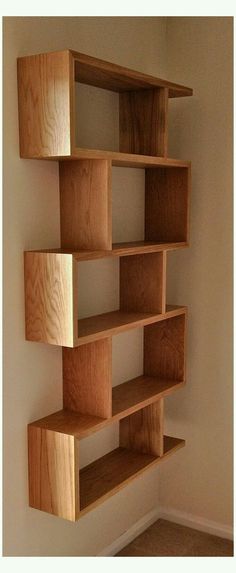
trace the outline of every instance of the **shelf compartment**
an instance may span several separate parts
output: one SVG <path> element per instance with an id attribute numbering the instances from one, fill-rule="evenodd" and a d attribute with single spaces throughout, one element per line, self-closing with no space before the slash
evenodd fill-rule
<path id="1" fill-rule="evenodd" d="M 120 419 L 150 404 L 174 391 L 183 385 L 185 380 L 185 358 L 186 316 L 182 309 L 182 314 L 167 317 L 162 321 L 144 328 L 143 374 L 114 387 L 111 395 L 112 379 L 112 339 L 109 337 L 94 341 L 72 349 L 68 348 L 63 348 L 63 407 L 74 412 L 105 418 Z"/>
<path id="2" fill-rule="evenodd" d="M 75 82 L 79 82 L 120 93 L 120 124 L 121 146 L 122 150 L 158 155 L 165 155 L 167 143 L 167 107 L 168 97 L 192 96 L 192 89 L 153 77 L 82 54 L 68 50 L 18 58 L 17 64 L 18 78 L 19 122 L 20 134 L 20 153 L 23 158 L 48 158 L 73 157 L 76 152 L 75 131 Z M 34 107 L 37 100 L 37 109 Z M 139 117 L 137 122 L 137 113 Z"/>
<path id="3" fill-rule="evenodd" d="M 143 217 L 144 229 L 144 240 L 136 243 L 120 243 L 112 245 L 112 209 L 112 167 L 110 160 L 91 160 L 81 160 L 70 163 L 64 161 L 60 162 L 59 175 L 60 195 L 61 231 L 61 245 L 63 249 L 74 251 L 110 251 L 110 256 L 122 256 L 123 248 L 125 255 L 130 253 L 131 249 L 139 248 L 144 252 L 156 251 L 180 244 L 188 244 L 189 227 L 190 166 L 175 166 L 149 169 L 145 170 L 145 200 Z"/>
<path id="4" fill-rule="evenodd" d="M 113 389 L 113 416 L 107 419 L 87 414 L 82 414 L 77 412 L 64 409 L 45 417 L 30 424 L 33 427 L 38 427 L 47 430 L 73 436 L 77 439 L 83 439 L 121 419 L 162 398 L 171 394 L 185 385 L 184 381 L 180 382 L 164 380 L 160 380 L 146 377 L 139 377 L 147 380 L 146 388 L 143 388 L 143 380 L 135 379 L 127 382 Z M 133 386 L 131 393 L 125 384 Z M 138 394 L 137 398 L 132 396 L 135 390 Z"/>
<path id="5" fill-rule="evenodd" d="M 185 385 L 185 380 L 180 381 L 163 379 L 159 379 L 158 377 L 143 375 L 123 383 L 113 388 L 112 393 L 112 419 L 120 419 L 124 416 L 132 413 L 156 401 L 156 400 L 167 396 Z"/>
<path id="6" fill-rule="evenodd" d="M 167 305 L 165 313 L 154 314 L 148 313 L 132 313 L 119 311 L 115 311 L 83 319 L 79 321 L 79 330 L 78 345 L 85 344 L 102 338 L 120 333 L 133 328 L 149 325 L 183 313 L 186 309 L 186 307 Z"/>
<path id="7" fill-rule="evenodd" d="M 136 477 L 140 475 L 146 470 L 166 459 L 169 455 L 185 445 L 185 441 L 180 439 L 164 436 L 164 453 L 162 457 L 157 457 L 149 454 L 145 454 L 119 447 L 103 457 L 84 468 L 80 472 L 80 504 L 81 514 L 97 506 L 98 504 L 103 502 L 118 491 Z"/>
<path id="8" fill-rule="evenodd" d="M 120 259 L 120 306 L 119 310 L 78 320 L 78 286 L 77 265 L 73 255 L 68 254 L 33 252 L 25 252 L 25 298 L 26 320 L 26 339 L 69 347 L 74 347 L 103 338 L 115 333 L 159 320 L 165 313 L 165 276 L 166 256 L 164 252 L 133 255 L 128 258 L 131 264 L 127 265 L 125 257 Z"/>
<path id="9" fill-rule="evenodd" d="M 129 449 L 121 446 L 80 470 L 79 451 L 79 441 L 71 434 L 66 434 L 61 431 L 63 425 L 59 425 L 61 430 L 54 431 L 39 424 L 30 424 L 28 428 L 29 483 L 29 504 L 32 508 L 47 512 L 71 521 L 76 521 L 84 514 L 115 493 L 144 471 L 160 462 L 185 444 L 184 440 L 164 436 L 163 445 L 163 455 L 159 456 L 141 452 L 135 449 L 136 443 Z"/>

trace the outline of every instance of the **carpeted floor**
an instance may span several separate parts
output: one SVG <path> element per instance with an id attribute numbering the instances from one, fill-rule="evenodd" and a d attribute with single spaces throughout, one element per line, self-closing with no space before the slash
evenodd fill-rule
<path id="1" fill-rule="evenodd" d="M 160 519 L 151 526 L 117 554 L 116 556 L 131 556 L 135 557 L 158 556 L 188 556 L 192 557 L 197 556 L 218 556 L 227 557 L 233 556 L 233 542 L 229 540 L 218 537 L 208 534 L 180 525 L 161 519 Z"/>

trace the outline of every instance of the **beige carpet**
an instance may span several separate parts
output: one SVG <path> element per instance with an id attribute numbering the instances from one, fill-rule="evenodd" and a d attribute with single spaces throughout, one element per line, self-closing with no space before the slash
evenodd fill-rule
<path id="1" fill-rule="evenodd" d="M 151 556 L 221 556 L 223 557 L 233 556 L 233 542 L 186 527 L 161 519 L 159 519 L 143 533 L 132 542 L 119 552 L 116 556 L 138 556 L 142 557 Z"/>

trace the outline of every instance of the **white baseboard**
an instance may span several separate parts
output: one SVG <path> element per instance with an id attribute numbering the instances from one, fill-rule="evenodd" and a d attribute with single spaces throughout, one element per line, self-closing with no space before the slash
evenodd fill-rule
<path id="1" fill-rule="evenodd" d="M 115 555 L 122 549 L 132 541 L 160 518 L 159 508 L 155 508 L 145 515 L 133 525 L 111 544 L 102 551 L 98 556 L 104 556 L 110 557 Z"/>
<path id="2" fill-rule="evenodd" d="M 194 529 L 217 536 L 227 539 L 233 540 L 233 528 L 227 525 L 222 524 L 205 518 L 163 506 L 159 506 L 159 517 Z"/>
<path id="3" fill-rule="evenodd" d="M 201 531 L 227 539 L 233 540 L 233 528 L 229 526 L 198 516 L 162 506 L 159 506 L 148 513 L 139 520 L 111 544 L 96 556 L 111 557 L 115 555 L 156 521 L 161 518 Z"/>

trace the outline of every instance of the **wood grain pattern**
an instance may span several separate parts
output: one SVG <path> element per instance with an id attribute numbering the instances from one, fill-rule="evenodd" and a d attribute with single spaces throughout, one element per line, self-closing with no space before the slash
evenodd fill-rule
<path id="1" fill-rule="evenodd" d="M 119 95 L 119 148 L 121 152 L 147 155 L 154 156 L 167 156 L 167 140 L 168 136 L 167 127 L 168 95 L 168 88 L 150 89 L 149 90 L 124 92 Z"/>
<path id="2" fill-rule="evenodd" d="M 78 320 L 78 338 L 77 345 L 79 345 L 94 341 L 112 335 L 117 334 L 124 331 L 129 330 L 164 320 L 165 318 L 181 314 L 185 311 L 185 307 L 167 305 L 166 312 L 162 314 L 142 313 L 136 313 L 120 311 L 119 310 Z"/>
<path id="3" fill-rule="evenodd" d="M 50 254 L 27 252 L 25 254 L 25 304 L 26 326 L 26 339 L 28 340 L 73 347 L 77 338 L 77 327 L 76 320 L 78 315 L 76 291 L 77 290 L 75 264 L 72 255 Z"/>
<path id="4" fill-rule="evenodd" d="M 143 376 L 137 378 L 126 382 L 112 389 L 112 395 L 113 409 L 112 418 L 103 418 L 96 416 L 88 415 L 68 410 L 61 410 L 32 423 L 31 426 L 42 428 L 69 435 L 71 435 L 80 440 L 89 436 L 94 433 L 131 414 L 163 397 L 172 393 L 184 386 L 184 382 L 160 380 L 158 378 Z"/>
<path id="5" fill-rule="evenodd" d="M 84 54 L 74 51 L 70 51 L 75 61 L 75 80 L 79 82 L 113 91 L 121 92 L 131 90 L 140 90 L 157 87 L 169 88 L 169 97 L 175 97 L 190 96 L 194 93 L 192 89 L 184 86 L 145 74 L 139 71 L 132 70 L 116 64 L 109 62 Z"/>
<path id="6" fill-rule="evenodd" d="M 59 167 L 60 195 L 61 239 L 61 245 L 63 248 L 79 250 L 82 249 L 101 249 L 106 250 L 112 248 L 111 213 L 111 161 L 101 160 L 82 160 L 74 163 L 60 162 Z"/>
<path id="7" fill-rule="evenodd" d="M 25 158 L 29 157 L 41 158 L 55 156 L 69 156 L 73 150 L 71 142 L 73 130 L 71 108 L 73 95 L 72 94 L 71 76 L 72 56 L 68 51 L 59 52 L 18 58 L 18 91 L 19 113 L 20 151 L 20 156 Z"/>
<path id="8" fill-rule="evenodd" d="M 141 454 L 135 451 L 131 451 L 125 448 L 118 448 L 84 468 L 80 472 L 80 501 L 81 515 L 95 507 L 113 495 L 129 483 L 135 478 L 141 475 L 145 470 L 154 466 L 164 460 L 170 455 L 185 445 L 185 441 L 175 438 L 171 438 L 164 436 L 164 454 L 161 458 L 147 454 Z"/>
<path id="9" fill-rule="evenodd" d="M 75 348 L 63 348 L 63 407 L 68 410 L 99 417 L 106 418 L 111 417 L 112 413 L 111 370 L 111 359 L 112 345 L 111 337 Z"/>
<path id="10" fill-rule="evenodd" d="M 185 380 L 185 349 L 186 327 L 186 317 L 183 315 L 174 317 L 160 323 L 146 327 L 144 330 L 144 373 L 149 376 L 157 376 L 161 378 L 181 381 Z"/>
<path id="11" fill-rule="evenodd" d="M 172 243 L 167 243 L 161 242 L 157 243 L 149 241 L 137 241 L 135 242 L 113 243 L 112 250 L 105 251 L 103 250 L 97 250 L 93 251 L 87 249 L 76 251 L 72 249 L 61 248 L 36 250 L 30 252 L 52 253 L 67 254 L 71 254 L 76 261 L 94 260 L 102 258 L 113 257 L 128 256 L 147 253 L 168 251 L 169 250 L 175 250 L 188 247 L 188 243 L 184 242 Z"/>
<path id="12" fill-rule="evenodd" d="M 59 158 L 57 157 L 51 157 L 51 159 L 63 159 L 67 160 L 90 159 L 103 159 L 112 161 L 112 165 L 116 166 L 127 167 L 143 168 L 164 167 L 169 168 L 176 167 L 180 168 L 183 167 L 187 167 L 191 166 L 189 161 L 177 159 L 144 155 L 133 154 L 111 151 L 88 149 L 79 148 L 75 148 L 70 158 L 64 157 Z"/>
<path id="13" fill-rule="evenodd" d="M 42 428 L 67 435 L 73 436 L 77 439 L 81 439 L 86 437 L 101 429 L 110 423 L 110 419 L 105 419 L 95 416 L 83 414 L 68 410 L 61 410 L 43 418 L 33 422 L 29 426 Z"/>
<path id="14" fill-rule="evenodd" d="M 30 506 L 64 518 L 73 521 L 77 519 L 79 508 L 78 483 L 79 478 L 78 467 L 78 444 L 76 444 L 73 436 L 66 435 L 35 427 L 29 425 L 28 430 L 29 479 L 29 502 Z"/>
<path id="15" fill-rule="evenodd" d="M 145 239 L 148 241 L 158 241 L 175 242 L 188 241 L 189 201 L 189 172 L 187 168 L 177 169 L 170 169 L 172 170 L 158 169 L 146 170 L 145 185 Z"/>
<path id="16" fill-rule="evenodd" d="M 145 454 L 150 454 L 156 456 L 163 456 L 163 419 L 164 407 L 163 398 L 155 402 L 121 420 L 120 423 L 120 438 L 119 445 L 130 450 Z"/>
<path id="17" fill-rule="evenodd" d="M 165 274 L 164 253 L 152 253 L 135 255 L 128 258 L 124 257 L 120 257 L 120 310 L 128 312 L 140 312 L 161 313 L 165 313 L 165 297 L 164 288 Z"/>
<path id="18" fill-rule="evenodd" d="M 113 419 L 118 419 L 126 415 L 128 415 L 172 393 L 180 388 L 184 385 L 184 382 L 162 379 L 143 375 L 119 385 L 113 388 L 112 393 L 112 413 Z"/>

